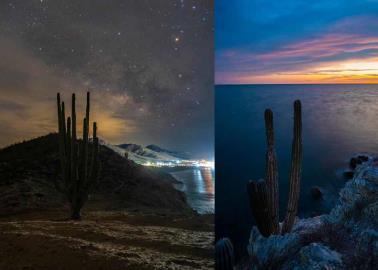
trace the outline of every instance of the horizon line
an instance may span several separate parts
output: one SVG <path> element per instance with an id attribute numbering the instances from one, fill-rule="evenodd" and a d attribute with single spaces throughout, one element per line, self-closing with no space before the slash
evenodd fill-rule
<path id="1" fill-rule="evenodd" d="M 215 83 L 214 86 L 237 85 L 378 85 L 378 81 L 377 83 L 219 83 L 221 84 Z"/>

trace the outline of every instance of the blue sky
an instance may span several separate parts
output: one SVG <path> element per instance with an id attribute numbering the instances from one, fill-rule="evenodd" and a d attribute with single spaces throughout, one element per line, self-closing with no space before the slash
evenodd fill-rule
<path id="1" fill-rule="evenodd" d="M 216 83 L 272 83 L 299 82 L 371 82 L 377 79 L 378 69 L 378 9 L 378 0 L 362 0 L 310 1 L 288 0 L 279 1 L 245 0 L 232 1 L 218 0 L 215 5 L 216 23 Z"/>

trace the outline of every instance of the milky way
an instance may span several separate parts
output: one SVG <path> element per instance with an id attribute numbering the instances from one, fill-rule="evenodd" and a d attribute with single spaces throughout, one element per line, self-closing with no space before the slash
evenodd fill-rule
<path id="1" fill-rule="evenodd" d="M 145 144 L 153 143 L 178 150 L 188 151 L 197 156 L 211 156 L 213 144 L 213 24 L 212 1 L 126 0 L 80 0 L 41 0 L 31 1 L 1 1 L 0 15 L 0 145 L 5 145 L 44 134 L 56 130 L 55 101 L 56 92 L 60 91 L 68 102 L 71 92 L 78 93 L 78 103 L 83 103 L 85 91 L 91 91 L 93 99 L 93 119 L 98 120 L 100 136 L 111 143 L 131 142 Z"/>

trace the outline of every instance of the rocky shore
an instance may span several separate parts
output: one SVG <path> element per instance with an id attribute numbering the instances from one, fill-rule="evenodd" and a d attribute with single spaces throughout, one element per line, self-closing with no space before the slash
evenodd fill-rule
<path id="1" fill-rule="evenodd" d="M 256 227 L 252 228 L 247 249 L 249 256 L 248 260 L 235 268 L 238 269 L 336 269 L 375 269 L 378 264 L 378 158 L 369 156 L 362 159 L 356 156 L 357 161 L 353 169 L 353 176 L 341 191 L 339 201 L 329 214 L 305 219 L 298 219 L 291 233 L 283 235 L 273 235 L 269 237 L 262 236 Z"/>

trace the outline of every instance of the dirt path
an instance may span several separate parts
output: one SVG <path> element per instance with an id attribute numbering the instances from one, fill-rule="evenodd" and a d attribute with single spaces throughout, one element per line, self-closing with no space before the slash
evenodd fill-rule
<path id="1" fill-rule="evenodd" d="M 56 269 L 145 269 L 213 269 L 213 234 L 209 218 L 178 218 L 125 213 L 92 212 L 82 221 L 77 222 L 69 221 L 62 221 L 50 219 L 50 215 L 26 216 L 0 220 L 0 269 L 8 270 L 15 269 L 31 270 Z"/>

